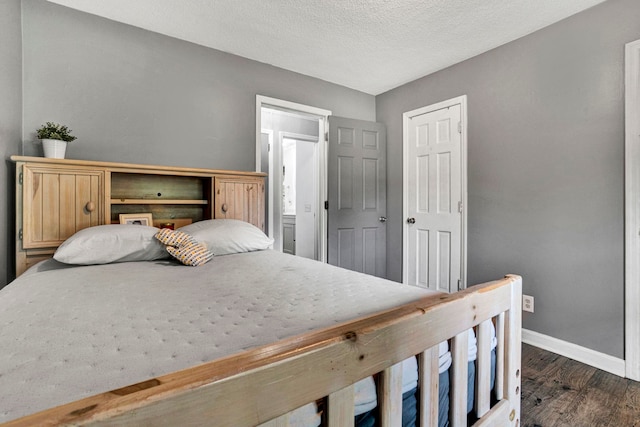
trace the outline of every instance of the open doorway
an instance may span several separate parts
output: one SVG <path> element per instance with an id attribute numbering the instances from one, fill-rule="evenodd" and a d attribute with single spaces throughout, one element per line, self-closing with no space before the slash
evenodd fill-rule
<path id="1" fill-rule="evenodd" d="M 283 173 L 282 186 L 283 200 L 282 243 L 284 252 L 312 259 L 318 259 L 318 197 L 318 161 L 318 140 L 296 139 L 284 136 L 282 140 L 282 169 Z"/>
<path id="2" fill-rule="evenodd" d="M 326 150 L 325 133 L 326 121 L 331 112 L 317 108 L 261 96 L 257 95 L 256 104 L 256 170 L 267 173 L 266 200 L 267 234 L 274 239 L 274 249 L 301 256 L 326 262 L 326 212 L 324 208 L 326 197 Z"/>

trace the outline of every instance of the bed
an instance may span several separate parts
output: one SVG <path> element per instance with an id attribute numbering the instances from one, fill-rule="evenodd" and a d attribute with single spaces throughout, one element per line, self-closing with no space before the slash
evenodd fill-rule
<path id="1" fill-rule="evenodd" d="M 403 404 L 402 361 L 417 356 L 418 374 L 417 410 L 420 426 L 438 426 L 441 343 L 447 342 L 451 356 L 448 424 L 459 427 L 468 424 L 469 328 L 477 338 L 473 399 L 477 425 L 519 426 L 521 278 L 512 275 L 453 294 L 439 294 L 269 250 L 237 247 L 232 254 L 216 253 L 212 260 L 198 267 L 184 266 L 169 257 L 116 259 L 97 265 L 75 265 L 46 258 L 0 291 L 0 348 L 4 349 L 0 356 L 0 422 L 10 426 L 39 425 L 160 425 L 275 426 L 301 425 L 307 415 L 331 427 L 354 424 L 356 383 L 375 377 L 378 426 L 401 426 Z M 492 368 L 492 325 L 495 329 L 495 372 Z M 124 230 L 127 226 L 91 226 L 85 231 L 111 227 Z M 490 386 L 492 374 L 496 377 L 493 393 Z M 197 221 L 193 226 L 211 222 Z"/>
<path id="2" fill-rule="evenodd" d="M 511 314 L 519 298 L 519 278 L 514 276 L 451 295 L 441 295 L 269 250 L 262 250 L 218 256 L 201 267 L 187 267 L 169 258 L 79 266 L 49 260 L 36 265 L 0 292 L 3 354 L 0 359 L 3 387 L 1 420 L 11 425 L 36 425 L 95 422 L 164 425 L 191 419 L 196 424 L 242 426 L 284 422 L 288 412 L 325 397 L 321 406 L 329 425 L 345 425 L 346 418 L 353 422 L 353 383 L 378 373 L 378 397 L 381 425 L 396 425 L 402 361 L 418 353 L 422 396 L 437 389 L 438 345 L 451 338 L 452 357 L 451 425 L 466 425 L 466 380 L 469 327 L 478 327 L 478 372 L 490 365 L 481 354 L 491 346 L 490 321 L 498 319 L 498 403 L 490 410 L 479 410 L 480 422 L 493 414 L 517 420 L 519 384 L 518 346 L 509 341 L 518 336 L 518 317 Z M 479 373 L 477 405 L 488 404 L 488 396 Z M 90 229 L 120 228 L 142 230 L 154 227 L 130 226 L 103 226 Z M 431 413 L 427 399 L 420 414 Z M 84 243 L 82 255 L 93 253 Z M 457 322 L 443 321 L 455 317 Z"/>

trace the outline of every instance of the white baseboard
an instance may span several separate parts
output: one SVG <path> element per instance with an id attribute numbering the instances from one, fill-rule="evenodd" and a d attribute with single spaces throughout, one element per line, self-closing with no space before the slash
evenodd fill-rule
<path id="1" fill-rule="evenodd" d="M 526 329 L 522 329 L 522 342 L 535 346 L 569 358 L 596 368 L 613 374 L 621 377 L 625 377 L 625 361 L 621 359 L 599 352 L 571 343 Z"/>

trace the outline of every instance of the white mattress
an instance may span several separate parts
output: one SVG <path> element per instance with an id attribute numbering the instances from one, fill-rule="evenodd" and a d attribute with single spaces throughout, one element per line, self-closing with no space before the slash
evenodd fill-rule
<path id="1" fill-rule="evenodd" d="M 405 303 L 427 295 L 431 292 L 273 251 L 221 256 L 201 267 L 186 267 L 170 261 L 142 262 L 68 268 L 52 260 L 39 264 L 0 291 L 0 422 L 4 422 L 30 413 L 168 373 L 240 351 Z"/>

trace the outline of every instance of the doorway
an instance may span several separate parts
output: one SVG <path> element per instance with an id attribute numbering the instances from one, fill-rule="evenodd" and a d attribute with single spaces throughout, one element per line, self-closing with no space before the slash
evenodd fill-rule
<path id="1" fill-rule="evenodd" d="M 466 164 L 466 95 L 408 112 L 403 114 L 403 211 L 405 220 L 403 226 L 403 283 L 445 292 L 455 292 L 466 287 Z"/>
<path id="2" fill-rule="evenodd" d="M 326 142 L 324 138 L 327 118 L 332 113 L 330 111 L 258 95 L 256 99 L 256 170 L 267 173 L 268 177 L 266 185 L 267 233 L 274 241 L 273 249 L 326 262 L 327 234 L 327 217 L 324 205 L 327 196 L 326 175 Z"/>
<path id="3" fill-rule="evenodd" d="M 268 173 L 267 190 L 267 228 L 269 236 L 274 238 L 274 250 L 305 256 L 346 268 L 382 277 L 386 277 L 386 128 L 378 123 L 332 116 L 330 111 L 258 95 L 256 99 L 256 171 Z M 293 159 L 295 150 L 295 158 L 303 157 L 309 161 L 303 167 L 300 159 L 296 160 L 295 173 L 284 163 L 283 158 Z M 286 193 L 295 174 L 295 202 Z M 312 174 L 312 178 L 300 178 L 300 170 Z M 312 227 L 314 231 L 313 238 L 309 237 Z M 306 186 L 304 191 L 297 187 Z"/>
<path id="4" fill-rule="evenodd" d="M 282 240 L 283 252 L 316 260 L 318 259 L 318 224 L 317 219 L 319 215 L 318 197 L 318 139 L 307 139 L 303 136 L 296 137 L 287 133 L 282 133 L 282 194 L 283 198 L 282 209 Z"/>

